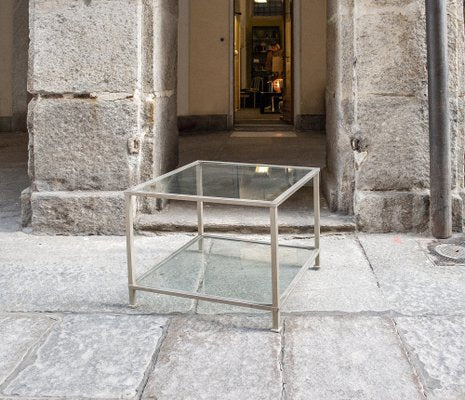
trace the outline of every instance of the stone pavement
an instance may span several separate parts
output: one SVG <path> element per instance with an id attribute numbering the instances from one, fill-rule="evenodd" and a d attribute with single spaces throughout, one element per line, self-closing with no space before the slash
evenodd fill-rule
<path id="1" fill-rule="evenodd" d="M 427 238 L 414 236 L 348 234 L 325 235 L 322 239 L 322 267 L 309 269 L 286 305 L 283 331 L 279 334 L 269 331 L 271 319 L 268 313 L 151 294 L 138 294 L 138 306 L 132 309 L 127 306 L 125 243 L 124 237 L 61 237 L 35 236 L 20 232 L 2 232 L 0 236 L 0 399 L 243 399 L 363 399 L 390 400 L 409 399 L 454 400 L 465 399 L 465 266 L 435 266 L 426 252 Z M 137 236 L 136 241 L 139 271 L 146 269 L 191 238 L 190 234 L 165 234 L 157 236 Z M 309 240 L 301 236 L 285 236 L 286 242 Z"/>

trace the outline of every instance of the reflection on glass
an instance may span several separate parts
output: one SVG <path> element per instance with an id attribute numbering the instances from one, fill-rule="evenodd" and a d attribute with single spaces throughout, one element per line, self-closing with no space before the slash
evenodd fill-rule
<path id="1" fill-rule="evenodd" d="M 138 281 L 139 285 L 162 289 L 168 289 L 186 291 L 266 303 L 271 303 L 272 299 L 271 288 L 271 270 L 270 245 L 206 237 L 195 242 L 173 258 L 156 267 L 147 275 Z M 299 248 L 280 246 L 279 251 L 280 275 L 280 289 L 282 293 L 290 283 L 301 267 L 311 255 L 311 250 Z"/>
<path id="2" fill-rule="evenodd" d="M 192 166 L 173 175 L 166 177 L 155 183 L 145 185 L 142 190 L 146 192 L 165 194 L 175 194 L 197 196 L 217 197 L 237 199 L 272 201 L 314 169 L 304 168 L 272 167 L 256 165 L 224 164 L 202 162 L 201 164 Z"/>

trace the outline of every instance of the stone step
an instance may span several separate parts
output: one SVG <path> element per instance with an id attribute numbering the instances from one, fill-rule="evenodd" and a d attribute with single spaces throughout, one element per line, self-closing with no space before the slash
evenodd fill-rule
<path id="1" fill-rule="evenodd" d="M 241 124 L 235 124 L 234 129 L 236 131 L 260 131 L 258 132 L 267 131 L 293 131 L 294 127 L 291 125 L 275 123 L 264 122 L 263 125 L 260 121 L 260 124 L 255 123 Z"/>
<path id="2" fill-rule="evenodd" d="M 204 225 L 207 232 L 219 232 L 261 234 L 270 232 L 269 211 L 265 208 L 229 206 L 214 204 L 204 204 Z M 164 210 L 155 212 L 151 214 L 139 214 L 135 221 L 135 228 L 140 232 L 193 232 L 197 231 L 197 216 L 195 203 L 179 202 L 172 202 Z M 283 234 L 304 233 L 314 233 L 314 228 L 313 212 L 311 208 L 293 207 L 283 207 L 279 211 L 279 232 Z M 351 232 L 355 231 L 354 217 L 332 213 L 323 205 L 321 212 L 321 232 Z"/>

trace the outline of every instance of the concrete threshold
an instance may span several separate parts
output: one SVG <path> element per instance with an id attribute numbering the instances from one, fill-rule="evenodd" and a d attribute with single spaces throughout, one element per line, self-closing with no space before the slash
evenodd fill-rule
<path id="1" fill-rule="evenodd" d="M 259 131 L 257 132 L 263 131 L 267 132 L 272 131 L 294 131 L 294 126 L 282 123 L 271 121 L 249 121 L 247 122 L 235 124 L 234 131 Z"/>

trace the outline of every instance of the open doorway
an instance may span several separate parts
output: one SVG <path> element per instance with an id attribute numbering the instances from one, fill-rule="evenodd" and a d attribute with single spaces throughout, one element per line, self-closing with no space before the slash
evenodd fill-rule
<path id="1" fill-rule="evenodd" d="M 234 0 L 234 121 L 236 126 L 287 125 L 293 125 L 293 25 L 292 11 L 293 7 L 292 0 Z"/>

